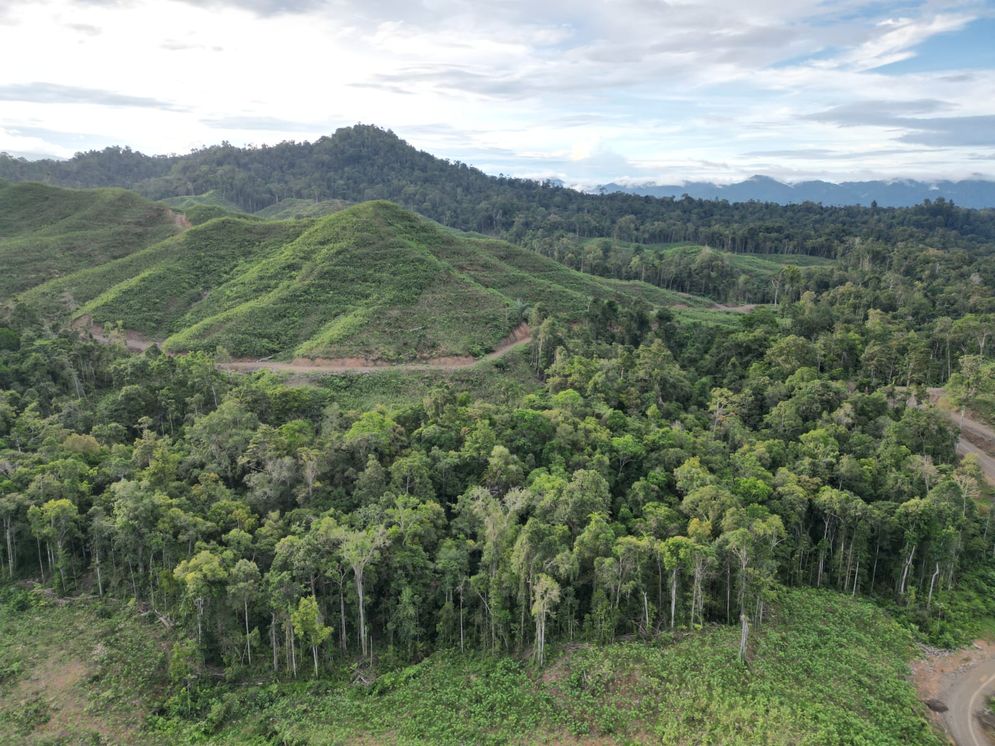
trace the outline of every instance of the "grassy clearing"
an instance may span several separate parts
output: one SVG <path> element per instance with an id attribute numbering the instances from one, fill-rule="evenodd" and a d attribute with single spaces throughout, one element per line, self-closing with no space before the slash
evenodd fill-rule
<path id="1" fill-rule="evenodd" d="M 402 407 L 422 398 L 434 389 L 447 387 L 459 392 L 466 392 L 472 399 L 500 403 L 518 401 L 522 396 L 542 387 L 528 364 L 528 349 L 522 349 L 511 352 L 497 361 L 483 362 L 472 368 L 451 371 L 401 372 L 387 371 L 355 375 L 330 376 L 318 379 L 300 377 L 295 383 L 312 383 L 331 393 L 331 400 L 345 409 L 367 410 L 382 405 L 391 408 Z"/>
<path id="2" fill-rule="evenodd" d="M 737 661 L 738 630 L 717 626 L 683 639 L 619 643 L 602 647 L 582 646 L 563 652 L 542 672 L 519 659 L 439 653 L 418 664 L 381 676 L 369 690 L 350 684 L 346 675 L 330 680 L 201 690 L 194 705 L 154 720 L 153 728 L 176 742 L 333 744 L 347 742 L 408 743 L 558 743 L 578 741 L 683 744 L 942 744 L 930 729 L 914 691 L 905 678 L 912 637 L 871 604 L 829 592 L 805 590 L 783 593 L 775 618 L 758 637 L 748 669 Z"/>
<path id="3" fill-rule="evenodd" d="M 139 620 L 132 609 L 83 600 L 58 604 L 25 591 L 6 589 L 0 598 L 0 737 L 4 742 L 269 744 L 406 743 L 560 743 L 573 741 L 738 744 L 939 744 L 905 675 L 913 649 L 911 635 L 873 604 L 828 591 L 810 589 L 782 591 L 769 624 L 755 636 L 748 668 L 737 660 L 738 629 L 712 626 L 689 636 L 560 649 L 548 667 L 538 671 L 524 658 L 438 652 L 421 663 L 383 673 L 369 689 L 352 684 L 348 666 L 319 681 L 268 682 L 268 674 L 260 673 L 232 683 L 206 679 L 195 689 L 166 692 L 164 655 L 158 638 L 161 628 Z"/>
<path id="4" fill-rule="evenodd" d="M 238 206 L 222 197 L 218 192 L 212 190 L 200 195 L 187 195 L 162 199 L 161 203 L 181 212 L 185 212 L 199 208 L 211 208 L 234 214 L 244 213 Z"/>
<path id="5" fill-rule="evenodd" d="M 295 198 L 287 198 L 254 213 L 258 217 L 269 220 L 282 220 L 312 218 L 320 217 L 334 213 L 346 208 L 350 203 L 344 200 L 331 200 L 317 201 Z"/>
<path id="6" fill-rule="evenodd" d="M 0 276 L 0 297 L 6 298 L 51 279 L 123 257 L 162 240 L 180 231 L 174 216 L 166 206 L 149 202 L 130 192 L 118 189 L 68 190 L 32 183 L 9 184 L 0 181 L 0 264 L 5 270 Z"/>

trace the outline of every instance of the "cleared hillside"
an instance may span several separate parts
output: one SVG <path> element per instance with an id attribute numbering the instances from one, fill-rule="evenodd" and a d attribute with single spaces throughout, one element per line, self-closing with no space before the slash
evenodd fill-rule
<path id="1" fill-rule="evenodd" d="M 539 304 L 564 318 L 580 318 L 593 298 L 638 299 L 650 305 L 709 304 L 641 283 L 595 278 L 508 243 L 453 231 L 386 201 L 359 204 L 320 219 L 267 222 L 251 216 L 224 216 L 193 227 L 150 246 L 139 244 L 122 256 L 95 255 L 89 266 L 44 282 L 22 294 L 25 301 L 52 316 L 71 314 L 79 325 L 116 323 L 163 344 L 168 351 L 214 350 L 221 348 L 241 358 L 350 357 L 390 361 L 411 361 L 449 356 L 480 356 L 492 349 L 522 321 L 528 308 Z M 102 229 L 113 234 L 118 224 L 108 220 Z"/>
<path id="2" fill-rule="evenodd" d="M 119 189 L 69 190 L 32 183 L 0 183 L 0 265 L 5 269 L 0 275 L 0 298 L 5 298 L 51 279 L 114 260 L 161 241 L 181 231 L 186 223 L 166 205 L 150 203 L 132 192 Z"/>

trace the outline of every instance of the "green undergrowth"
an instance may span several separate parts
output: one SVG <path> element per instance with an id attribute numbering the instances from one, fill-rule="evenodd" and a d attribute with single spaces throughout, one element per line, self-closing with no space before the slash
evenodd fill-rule
<path id="1" fill-rule="evenodd" d="M 995 597 L 991 590 L 995 585 L 995 561 L 989 561 L 973 568 L 958 579 L 956 588 L 936 593 L 930 610 L 918 609 L 911 606 L 890 605 L 889 610 L 894 617 L 910 627 L 917 629 L 923 640 L 937 647 L 951 649 L 963 646 L 978 638 L 995 639 Z"/>
<path id="2" fill-rule="evenodd" d="M 254 213 L 258 217 L 269 220 L 284 220 L 321 217 L 344 209 L 351 203 L 338 199 L 318 201 L 296 198 L 287 198 Z"/>
<path id="3" fill-rule="evenodd" d="M 199 195 L 188 195 L 166 198 L 159 201 L 183 213 L 200 208 L 214 209 L 234 214 L 245 212 L 232 202 L 225 199 L 218 191 L 213 190 Z"/>
<path id="4" fill-rule="evenodd" d="M 541 387 L 528 363 L 528 350 L 526 346 L 510 352 L 498 360 L 480 363 L 473 367 L 451 371 L 390 371 L 317 377 L 295 377 L 294 384 L 309 383 L 329 392 L 330 398 L 344 409 L 366 410 L 381 405 L 389 408 L 403 407 L 420 400 L 431 391 L 440 387 L 447 387 L 459 392 L 465 392 L 471 399 L 500 403 L 515 402 Z"/>
<path id="5" fill-rule="evenodd" d="M 316 220 L 261 222 L 231 217 L 196 226 L 171 243 L 90 272 L 71 288 L 85 303 L 74 315 L 89 315 L 98 323 L 117 323 L 162 341 L 167 351 L 225 350 L 236 357 L 359 357 L 397 362 L 444 356 L 480 356 L 493 349 L 537 304 L 565 319 L 581 319 L 593 298 L 639 301 L 650 307 L 679 304 L 706 307 L 708 302 L 640 283 L 609 280 L 579 273 L 526 249 L 450 230 L 387 202 L 366 202 Z M 50 285 L 36 292 L 50 298 L 61 288 Z"/>
<path id="6" fill-rule="evenodd" d="M 694 633 L 599 646 L 583 644 L 559 646 L 546 668 L 538 669 L 524 656 L 499 656 L 441 651 L 414 665 L 382 671 L 370 687 L 353 683 L 352 666 L 341 665 L 322 680 L 274 681 L 264 669 L 229 680 L 206 675 L 190 688 L 167 689 L 161 627 L 125 604 L 88 599 L 59 601 L 19 589 L 0 590 L 0 740 L 6 743 L 332 744 L 345 743 L 560 743 L 598 739 L 602 742 L 688 744 L 939 744 L 906 677 L 913 636 L 872 603 L 827 591 L 807 589 L 781 591 L 763 628 L 752 637 L 748 666 L 738 661 L 738 628 L 712 625 Z"/>
<path id="7" fill-rule="evenodd" d="M 683 744 L 941 744 L 924 717 L 924 709 L 905 677 L 913 648 L 911 635 L 872 604 L 830 592 L 807 589 L 782 592 L 768 625 L 756 635 L 746 667 L 737 658 L 738 628 L 713 626 L 685 637 L 615 643 L 607 646 L 569 645 L 542 671 L 524 659 L 439 652 L 418 664 L 384 673 L 369 688 L 350 683 L 349 672 L 315 682 L 211 686 L 174 699 L 149 723 L 152 732 L 177 743 L 262 744 L 266 743 L 331 744 L 349 742 L 404 743 L 558 743 L 588 740 Z"/>

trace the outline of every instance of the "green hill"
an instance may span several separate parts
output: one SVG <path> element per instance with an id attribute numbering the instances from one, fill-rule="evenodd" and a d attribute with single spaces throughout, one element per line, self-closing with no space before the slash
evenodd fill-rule
<path id="1" fill-rule="evenodd" d="M 480 355 L 491 349 L 522 320 L 524 308 L 540 303 L 561 316 L 580 317 L 593 297 L 641 299 L 652 305 L 670 304 L 688 299 L 644 284 L 593 278 L 511 244 L 454 232 L 388 202 L 368 202 L 315 221 L 261 222 L 232 217 L 213 220 L 163 244 L 33 292 L 38 301 L 67 288 L 88 299 L 75 316 L 89 316 L 96 324 L 121 322 L 128 328 L 163 342 L 164 349 L 175 351 L 226 349 L 238 357 L 359 357 L 400 361 L 452 355 Z M 103 283 L 99 296 L 92 291 Z"/>
<path id="2" fill-rule="evenodd" d="M 271 220 L 280 220 L 322 217 L 339 211 L 347 207 L 351 203 L 338 199 L 319 201 L 295 198 L 287 198 L 254 213 L 258 217 Z"/>
<path id="3" fill-rule="evenodd" d="M 164 205 L 151 203 L 130 192 L 119 189 L 69 190 L 32 183 L 12 184 L 0 181 L 0 265 L 5 269 L 0 275 L 0 300 L 50 279 L 114 260 L 161 241 L 182 230 L 183 220 Z"/>
<path id="4" fill-rule="evenodd" d="M 174 203 L 206 221 L 196 225 L 166 205 L 147 202 L 132 193 L 115 189 L 69 190 L 29 183 L 0 185 L 0 253 L 9 269 L 0 280 L 0 292 L 18 297 L 47 316 L 98 324 L 113 323 L 162 343 L 170 351 L 225 349 L 237 357 L 352 357 L 396 361 L 455 356 L 480 356 L 492 349 L 522 321 L 528 308 L 539 304 L 563 318 L 580 318 L 593 298 L 637 300 L 651 306 L 674 305 L 708 307 L 710 302 L 638 282 L 594 277 L 507 242 L 450 229 L 385 201 L 364 202 L 322 217 L 280 221 L 224 212 L 224 203 L 210 194 Z M 285 210 L 341 208 L 341 204 L 286 201 Z"/>

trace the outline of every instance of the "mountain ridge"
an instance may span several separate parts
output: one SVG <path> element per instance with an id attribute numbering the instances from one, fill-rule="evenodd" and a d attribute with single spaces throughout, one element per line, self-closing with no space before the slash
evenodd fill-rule
<path id="1" fill-rule="evenodd" d="M 800 204 L 808 202 L 837 207 L 851 206 L 900 208 L 918 205 L 927 199 L 934 200 L 941 198 L 966 208 L 983 209 L 995 207 L 995 181 L 979 179 L 926 181 L 906 179 L 831 182 L 822 180 L 810 180 L 794 183 L 782 182 L 767 176 L 755 175 L 745 180 L 728 184 L 718 184 L 710 182 L 688 182 L 678 185 L 649 182 L 625 184 L 612 182 L 598 186 L 595 191 L 601 194 L 620 193 L 650 197 L 679 199 L 686 195 L 695 199 L 741 202 L 755 201 L 782 204 Z"/>

